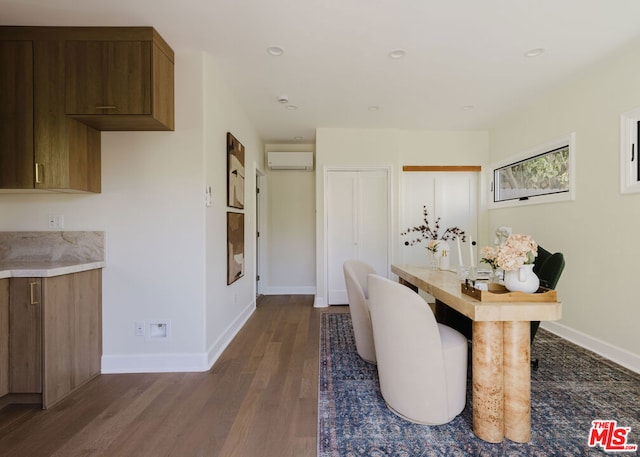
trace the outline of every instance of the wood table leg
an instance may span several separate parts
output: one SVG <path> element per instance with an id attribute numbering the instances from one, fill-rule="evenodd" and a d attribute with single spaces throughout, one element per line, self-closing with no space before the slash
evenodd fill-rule
<path id="1" fill-rule="evenodd" d="M 531 397 L 530 374 L 530 323 L 526 321 L 512 322 L 504 322 L 504 389 L 505 401 L 504 405 L 505 425 L 505 437 L 515 442 L 524 443 L 530 441 L 531 431 Z"/>
<path id="2" fill-rule="evenodd" d="M 398 281 L 401 284 L 409 288 L 415 292 L 418 293 L 419 290 L 418 287 L 407 281 L 402 278 L 399 278 Z"/>
<path id="3" fill-rule="evenodd" d="M 503 379 L 503 322 L 481 322 L 473 321 L 472 353 L 473 413 L 473 430 L 476 435 L 485 441 L 495 443 L 502 442 L 504 438 L 504 402 Z"/>

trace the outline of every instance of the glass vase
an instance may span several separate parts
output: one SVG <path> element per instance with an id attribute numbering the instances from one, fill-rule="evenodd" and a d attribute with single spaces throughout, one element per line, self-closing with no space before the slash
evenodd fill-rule
<path id="1" fill-rule="evenodd" d="M 439 264 L 440 256 L 438 252 L 434 252 L 430 250 L 429 251 L 429 264 L 430 268 L 435 270 L 439 269 Z"/>

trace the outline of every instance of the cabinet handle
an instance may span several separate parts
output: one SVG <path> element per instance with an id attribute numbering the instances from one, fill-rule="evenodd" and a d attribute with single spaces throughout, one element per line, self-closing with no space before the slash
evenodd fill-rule
<path id="1" fill-rule="evenodd" d="M 115 109 L 118 107 L 115 105 L 99 105 L 95 106 L 95 109 Z"/>
<path id="2" fill-rule="evenodd" d="M 37 184 L 41 184 L 42 182 L 42 177 L 40 171 L 43 165 L 42 163 L 37 163 L 36 161 L 35 166 L 35 183 Z"/>
<path id="3" fill-rule="evenodd" d="M 33 305 L 37 305 L 39 302 L 36 300 L 35 295 L 35 286 L 39 285 L 38 284 L 37 282 L 32 282 L 29 284 L 30 288 L 30 304 Z"/>

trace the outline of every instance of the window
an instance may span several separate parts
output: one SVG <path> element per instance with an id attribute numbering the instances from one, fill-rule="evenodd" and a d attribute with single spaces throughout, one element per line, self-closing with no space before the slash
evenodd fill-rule
<path id="1" fill-rule="evenodd" d="M 636 193 L 640 193 L 640 161 L 638 156 L 640 144 L 640 108 L 623 114 L 621 118 L 620 163 L 620 192 L 623 194 Z"/>
<path id="2" fill-rule="evenodd" d="M 489 208 L 493 208 L 563 201 L 575 199 L 574 190 L 574 162 L 575 156 L 574 133 L 545 145 L 539 146 L 516 156 L 509 158 L 490 167 L 490 191 Z"/>

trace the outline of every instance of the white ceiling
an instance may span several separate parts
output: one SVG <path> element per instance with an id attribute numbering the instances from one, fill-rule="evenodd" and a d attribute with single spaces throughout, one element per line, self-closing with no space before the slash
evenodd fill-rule
<path id="1" fill-rule="evenodd" d="M 154 26 L 176 51 L 203 50 L 212 55 L 265 142 L 307 143 L 314 141 L 316 127 L 396 128 L 440 130 L 487 129 L 492 121 L 532 98 L 548 87 L 571 76 L 640 36 L 640 0 L 178 0 L 0 0 L 0 25 L 15 25 Z M 545 48 L 545 52 L 537 58 L 526 58 L 523 53 L 534 48 Z M 271 46 L 283 47 L 284 55 L 275 58 L 265 51 Z M 289 110 L 276 99 L 284 94 L 298 110 Z M 389 57 L 390 50 L 405 49 L 406 57 L 395 60 Z M 378 106 L 380 110 L 370 111 L 369 106 Z"/>

